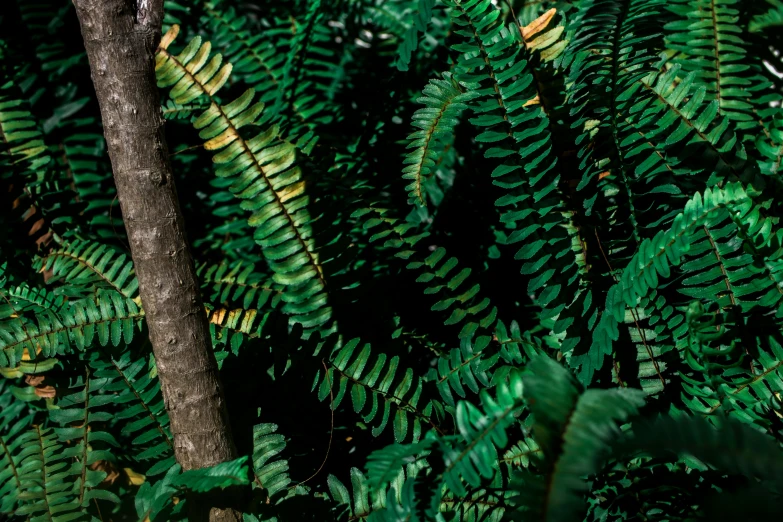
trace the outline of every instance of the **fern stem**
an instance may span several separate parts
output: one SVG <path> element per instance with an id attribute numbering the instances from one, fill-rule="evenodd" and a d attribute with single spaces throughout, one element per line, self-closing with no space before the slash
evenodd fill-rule
<path id="1" fill-rule="evenodd" d="M 36 424 L 34 427 L 36 431 L 37 439 L 40 450 L 41 466 L 40 470 L 41 476 L 42 500 L 45 506 L 45 512 L 47 517 L 50 522 L 56 522 L 52 516 L 51 508 L 48 501 L 47 479 L 46 464 L 47 460 L 45 455 L 44 448 L 43 436 L 40 425 Z"/>
<path id="2" fill-rule="evenodd" d="M 87 326 L 93 326 L 125 319 L 130 319 L 139 320 L 145 317 L 144 311 L 130 314 L 125 316 L 108 319 L 103 319 L 85 322 L 74 325 L 68 325 L 33 335 L 28 334 L 26 338 L 7 345 L 1 349 L 5 352 L 12 352 L 19 344 L 29 343 L 46 337 L 53 334 L 58 334 L 76 329 L 83 328 Z"/>
<path id="3" fill-rule="evenodd" d="M 618 125 L 617 120 L 618 116 L 617 103 L 617 87 L 620 67 L 619 59 L 621 36 L 623 25 L 627 17 L 631 0 L 627 0 L 623 2 L 622 10 L 617 16 L 614 29 L 612 33 L 612 51 L 611 58 L 612 64 L 611 68 L 612 72 L 610 101 L 611 129 L 613 141 L 618 158 L 618 165 L 622 178 L 625 191 L 627 196 L 630 214 L 630 218 L 633 237 L 638 248 L 640 242 L 639 227 L 633 200 L 633 195 L 625 167 L 625 163 L 619 137 L 617 131 Z"/>
<path id="4" fill-rule="evenodd" d="M 3 452 L 6 456 L 10 467 L 17 485 L 17 490 L 20 491 L 22 486 L 17 467 L 14 462 L 12 456 L 11 452 L 6 444 L 4 437 L 0 436 L 0 447 L 2 447 Z"/>
<path id="5" fill-rule="evenodd" d="M 147 413 L 148 417 L 155 423 L 157 429 L 163 437 L 166 442 L 171 449 L 174 448 L 173 443 L 155 414 L 151 410 L 148 406 L 147 403 L 141 396 L 126 376 L 124 372 L 116 363 L 113 358 L 109 357 L 109 360 L 127 387 L 134 395 Z"/>
<path id="6" fill-rule="evenodd" d="M 632 316 L 636 328 L 641 340 L 656 371 L 658 377 L 664 387 L 666 384 L 661 372 L 657 361 L 652 350 L 647 343 L 646 336 L 639 322 L 639 316 L 635 306 L 631 311 Z M 616 284 L 618 280 L 615 274 L 611 264 L 602 246 L 597 230 L 594 230 L 599 249 L 606 263 Z M 618 379 L 620 379 L 620 375 L 618 371 Z"/>
<path id="7" fill-rule="evenodd" d="M 715 62 L 716 88 L 716 101 L 717 99 L 720 113 L 723 113 L 722 102 L 722 88 L 720 68 L 721 64 L 720 55 L 718 47 L 719 43 L 718 26 L 717 22 L 715 0 L 710 0 L 711 4 L 711 18 L 714 43 L 713 48 Z"/>
<path id="8" fill-rule="evenodd" d="M 432 426 L 441 436 L 445 433 L 428 417 L 422 413 L 416 408 L 402 398 L 401 398 L 357 380 L 344 372 L 334 365 L 332 361 L 329 361 L 329 366 L 334 369 L 336 373 L 338 373 L 353 383 L 369 390 L 383 397 L 389 402 L 396 405 L 398 409 L 402 409 L 409 412 Z"/>
<path id="9" fill-rule="evenodd" d="M 68 252 L 60 251 L 56 251 L 50 253 L 42 259 L 45 264 L 48 259 L 60 257 L 74 260 L 79 264 L 84 266 L 119 293 L 132 300 L 132 296 L 127 295 L 123 292 L 122 288 L 118 287 L 93 265 L 86 260 L 76 256 Z"/>
<path id="10" fill-rule="evenodd" d="M 90 397 L 90 372 L 89 367 L 85 365 L 85 384 L 84 393 L 85 397 L 84 402 L 84 415 L 82 425 L 83 432 L 82 439 L 82 451 L 81 474 L 81 479 L 79 495 L 79 504 L 81 505 L 83 501 L 86 488 L 86 477 L 88 461 L 89 424 L 88 426 L 89 417 Z"/>
<path id="11" fill-rule="evenodd" d="M 709 241 L 712 250 L 716 258 L 723 277 L 724 282 L 727 289 L 732 307 L 736 306 L 736 302 L 733 290 L 723 261 L 716 244 L 709 230 L 704 224 L 703 229 Z"/>
<path id="12" fill-rule="evenodd" d="M 783 367 L 783 361 L 778 361 L 776 364 L 765 370 L 761 373 L 753 375 L 752 377 L 730 392 L 729 395 L 738 395 L 740 394 L 749 387 L 763 379 L 768 375 L 775 372 L 780 368 Z M 718 404 L 710 408 L 707 413 L 708 415 L 713 413 L 723 406 L 723 402 L 719 402 Z"/>

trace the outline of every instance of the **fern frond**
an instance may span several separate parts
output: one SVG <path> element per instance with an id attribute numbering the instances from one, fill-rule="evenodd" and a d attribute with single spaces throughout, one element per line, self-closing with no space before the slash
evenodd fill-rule
<path id="1" fill-rule="evenodd" d="M 359 349 L 360 339 L 351 339 L 333 354 L 328 363 L 326 373 L 319 370 L 312 388 L 318 387 L 318 396 L 321 401 L 328 399 L 333 395 L 332 409 L 337 409 L 349 391 L 354 411 L 362 416 L 365 423 L 371 423 L 378 418 L 378 424 L 372 428 L 372 434 L 377 437 L 386 428 L 391 416 L 395 439 L 400 442 L 410 437 L 415 441 L 420 438 L 423 426 L 436 426 L 432 417 L 434 404 L 430 401 L 422 409 L 419 405 L 424 386 L 421 378 L 415 376 L 411 368 L 407 368 L 401 375 L 398 371 L 399 357 L 395 356 L 387 360 L 387 356 L 381 352 L 372 360 L 372 353 L 369 343 Z"/>
<path id="2" fill-rule="evenodd" d="M 658 1 L 640 0 L 628 1 L 612 0 L 596 0 L 581 3 L 573 23 L 578 29 L 568 51 L 569 79 L 574 84 L 569 96 L 573 104 L 570 112 L 578 118 L 572 125 L 582 131 L 576 142 L 580 147 L 582 178 L 577 190 L 589 188 L 590 192 L 584 196 L 587 215 L 592 215 L 594 207 L 600 209 L 599 223 L 602 235 L 627 239 L 608 246 L 608 250 L 629 252 L 633 250 L 644 234 L 638 208 L 647 204 L 640 196 L 650 190 L 641 184 L 659 185 L 666 182 L 667 171 L 650 167 L 669 166 L 655 141 L 651 141 L 631 111 L 638 102 L 639 79 L 658 69 L 654 66 L 663 43 L 659 25 L 662 4 Z M 636 168 L 642 158 L 657 163 Z M 620 199 L 619 203 L 612 204 L 613 199 Z M 601 204 L 596 204 L 596 196 Z"/>
<path id="3" fill-rule="evenodd" d="M 445 248 L 439 247 L 425 257 L 417 252 L 417 245 L 427 234 L 416 234 L 414 224 L 399 222 L 386 209 L 374 208 L 363 208 L 353 213 L 352 217 L 364 219 L 363 227 L 370 235 L 369 242 L 381 245 L 390 255 L 407 262 L 404 266 L 416 276 L 416 281 L 425 285 L 424 294 L 434 296 L 431 310 L 442 313 L 445 318 L 444 325 L 462 326 L 459 332 L 460 347 L 448 351 L 439 357 L 436 369 L 432 369 L 427 379 L 435 382 L 444 400 L 450 405 L 454 404 L 453 394 L 465 398 L 462 378 L 471 391 L 478 393 L 479 387 L 488 385 L 491 371 L 498 361 L 498 345 L 492 344 L 490 350 L 491 330 L 497 322 L 497 308 L 483 295 L 479 284 L 473 283 L 472 270 L 468 268 L 458 269 L 459 262 L 457 258 L 448 256 Z M 513 350 L 500 350 L 508 363 L 521 363 L 521 353 Z"/>
<path id="4" fill-rule="evenodd" d="M 308 207 L 309 200 L 300 168 L 296 163 L 295 145 L 277 141 L 277 128 L 273 127 L 246 141 L 238 131 L 242 127 L 256 123 L 265 105 L 260 102 L 251 105 L 255 93 L 250 89 L 230 104 L 220 105 L 213 100 L 209 108 L 194 121 L 194 127 L 198 129 L 207 149 L 218 151 L 213 160 L 217 165 L 216 176 L 234 180 L 230 191 L 243 200 L 242 207 L 254 212 L 248 221 L 256 230 L 254 236 L 274 274 L 273 279 L 286 287 L 284 311 L 293 315 L 293 319 L 310 329 L 325 324 L 331 318 L 331 309 L 326 303 L 324 268 L 315 247 L 312 229 L 312 219 Z M 158 52 L 157 71 L 160 87 L 174 85 L 171 93 L 176 102 L 185 103 L 201 95 L 212 96 L 225 82 L 230 71 L 230 65 L 219 66 L 222 58 L 218 54 L 204 67 L 211 47 L 196 37 L 177 57 L 166 50 L 178 33 L 178 27 L 174 26 L 163 39 Z"/>
<path id="5" fill-rule="evenodd" d="M 735 420 L 724 420 L 716 427 L 705 420 L 685 415 L 677 416 L 662 416 L 634 424 L 626 436 L 617 443 L 618 448 L 625 454 L 645 454 L 663 457 L 687 454 L 691 455 L 700 461 L 714 466 L 723 471 L 763 480 L 767 487 L 779 490 L 783 485 L 783 453 L 775 440 Z"/>
<path id="6" fill-rule="evenodd" d="M 22 432 L 29 428 L 33 420 L 33 415 L 27 409 L 24 402 L 16 400 L 10 391 L 6 382 L 0 380 L 0 485 L 0 513 L 12 514 L 19 501 L 22 492 L 21 463 L 20 449 L 25 441 Z"/>
<path id="7" fill-rule="evenodd" d="M 497 386 L 494 398 L 484 389 L 481 395 L 483 409 L 480 409 L 463 400 L 457 404 L 455 416 L 458 435 L 437 437 L 430 431 L 424 440 L 416 444 L 391 446 L 370 455 L 368 465 L 370 482 L 375 490 L 384 486 L 418 455 L 430 452 L 427 458 L 433 469 L 427 480 L 427 489 L 432 498 L 421 499 L 424 506 L 428 506 L 428 516 L 434 516 L 441 508 L 444 492 L 449 490 L 453 495 L 453 499 L 470 499 L 470 492 L 496 477 L 498 462 L 498 451 L 502 451 L 509 443 L 507 430 L 515 421 L 523 406 L 522 391 L 522 377 L 517 373 L 512 373 L 507 383 L 503 382 Z"/>
<path id="8" fill-rule="evenodd" d="M 334 119 L 333 113 L 340 108 L 332 105 L 331 110 L 326 110 L 333 95 L 329 84 L 339 80 L 341 74 L 339 68 L 333 63 L 336 58 L 336 51 L 331 48 L 333 37 L 325 20 L 327 15 L 321 0 L 314 0 L 308 3 L 302 20 L 295 22 L 290 40 L 279 99 L 279 103 L 283 103 L 283 116 L 290 116 L 281 122 L 281 127 L 285 129 L 288 139 L 298 141 L 302 150 L 307 153 L 313 149 L 319 137 L 313 132 L 320 126 L 331 123 Z M 300 117 L 302 121 L 297 121 L 296 115 Z"/>
<path id="9" fill-rule="evenodd" d="M 281 298 L 282 291 L 284 287 L 269 280 L 269 276 L 258 271 L 255 265 L 241 261 L 235 262 L 222 262 L 216 265 L 204 264 L 196 268 L 206 300 L 216 305 L 218 304 L 229 307 L 237 306 L 246 309 L 259 309 L 276 308 Z"/>
<path id="10" fill-rule="evenodd" d="M 446 325 L 462 325 L 459 338 L 472 338 L 480 328 L 490 328 L 495 322 L 498 308 L 491 306 L 490 300 L 480 294 L 480 285 L 470 282 L 472 270 L 468 267 L 458 270 L 459 261 L 456 257 L 448 256 L 445 248 L 441 247 L 437 248 L 425 257 L 417 253 L 416 246 L 427 234 L 416 234 L 415 225 L 397 220 L 387 208 L 360 208 L 350 217 L 363 219 L 362 228 L 370 234 L 369 242 L 374 243 L 388 249 L 395 258 L 407 261 L 405 268 L 418 275 L 417 282 L 427 285 L 424 291 L 424 295 L 433 295 L 437 300 L 430 309 L 447 315 Z"/>
<path id="11" fill-rule="evenodd" d="M 127 299 L 138 303 L 138 283 L 133 268 L 133 263 L 128 255 L 117 251 L 107 245 L 95 242 L 76 240 L 53 250 L 34 266 L 40 271 L 48 271 L 52 273 L 49 283 L 61 282 L 70 290 L 64 293 L 72 297 L 79 296 L 86 290 L 94 293 L 101 289 L 111 289 L 121 294 Z M 57 292 L 63 291 L 62 286 Z"/>
<path id="12" fill-rule="evenodd" d="M 665 142 L 667 156 L 700 172 L 710 176 L 707 185 L 730 181 L 754 182 L 754 166 L 747 161 L 747 156 L 740 146 L 727 118 L 719 114 L 717 102 L 705 103 L 706 88 L 696 85 L 696 75 L 690 74 L 676 81 L 680 69 L 675 65 L 667 71 L 652 75 L 641 82 L 640 90 L 655 93 L 650 102 L 636 105 L 632 108 L 632 115 L 641 115 L 643 123 L 652 122 L 654 126 L 648 138 Z M 704 150 L 709 162 L 700 161 L 696 167 L 690 159 L 697 145 Z"/>
<path id="13" fill-rule="evenodd" d="M 78 391 L 60 397 L 55 408 L 50 413 L 49 418 L 62 427 L 54 429 L 59 442 L 67 443 L 67 448 L 63 452 L 67 458 L 73 458 L 73 462 L 67 472 L 72 478 L 72 493 L 78 506 L 86 507 L 94 500 L 106 500 L 119 503 L 120 499 L 113 493 L 97 488 L 106 476 L 106 472 L 90 468 L 98 461 L 115 461 L 111 448 L 117 448 L 118 444 L 112 435 L 100 428 L 113 418 L 113 412 L 107 411 L 105 407 L 113 403 L 114 396 L 104 393 L 108 378 L 91 378 L 88 371 L 85 377 L 81 377 L 69 387 Z"/>
<path id="14" fill-rule="evenodd" d="M 19 497 L 20 504 L 14 515 L 29 515 L 31 521 L 66 521 L 81 517 L 89 504 L 83 506 L 81 501 L 92 499 L 116 502 L 120 500 L 112 493 L 95 487 L 103 478 L 104 473 L 87 469 L 88 462 L 78 462 L 70 466 L 70 460 L 81 453 L 81 447 L 67 447 L 61 444 L 54 430 L 37 426 L 20 436 L 23 447 L 20 452 L 20 480 L 22 484 L 22 492 Z M 73 483 L 66 481 L 71 474 L 81 470 L 86 473 Z"/>
<path id="15" fill-rule="evenodd" d="M 224 308 L 217 308 L 208 312 L 213 348 L 217 350 L 222 346 L 230 346 L 232 352 L 236 355 L 246 337 L 247 339 L 260 338 L 266 334 L 266 325 L 270 315 L 268 311 L 253 309 L 238 309 L 228 310 Z"/>
<path id="16" fill-rule="evenodd" d="M 571 293 L 563 287 L 575 285 L 579 278 L 579 271 L 566 227 L 567 220 L 559 187 L 560 175 L 550 133 L 550 122 L 543 108 L 531 62 L 540 59 L 533 53 L 538 49 L 545 49 L 555 44 L 562 29 L 547 32 L 526 42 L 521 27 L 506 28 L 499 20 L 500 12 L 491 2 L 451 0 L 447 3 L 452 7 L 452 20 L 462 41 L 451 48 L 460 54 L 455 78 L 477 94 L 468 104 L 475 116 L 470 121 L 480 132 L 475 141 L 486 145 L 484 155 L 494 166 L 491 176 L 494 184 L 503 191 L 495 203 L 503 226 L 501 243 L 509 245 L 521 244 L 513 256 L 523 262 L 520 272 L 528 278 L 527 294 L 534 294 L 538 306 L 542 307 L 546 318 L 556 316 L 568 302 L 560 295 Z"/>
<path id="17" fill-rule="evenodd" d="M 769 125 L 768 136 L 764 134 L 759 134 L 755 141 L 756 149 L 759 154 L 758 165 L 762 174 L 767 176 L 774 177 L 779 175 L 781 170 L 781 161 L 783 161 L 783 114 L 776 111 L 773 115 Z"/>
<path id="18" fill-rule="evenodd" d="M 458 432 L 461 439 L 458 444 L 441 447 L 445 467 L 442 473 L 444 481 L 449 490 L 459 496 L 468 495 L 467 486 L 478 488 L 484 480 L 490 479 L 495 475 L 498 461 L 498 451 L 502 451 L 508 446 L 509 438 L 506 431 L 515 421 L 522 408 L 523 382 L 522 377 L 517 373 L 511 373 L 508 383 L 502 382 L 496 387 L 496 397 L 492 397 L 485 389 L 481 394 L 482 408 L 480 409 L 465 401 L 460 401 L 457 405 L 455 416 Z"/>
<path id="19" fill-rule="evenodd" d="M 601 321 L 595 331 L 590 356 L 581 370 L 589 377 L 600 365 L 604 354 L 611 353 L 612 340 L 617 340 L 617 324 L 624 319 L 626 307 L 634 308 L 649 292 L 659 286 L 661 278 L 670 278 L 673 267 L 681 265 L 695 242 L 702 238 L 701 245 L 708 251 L 701 260 L 683 268 L 703 271 L 707 267 L 712 269 L 691 282 L 714 281 L 708 289 L 698 293 L 699 297 L 730 301 L 739 304 L 735 292 L 731 291 L 731 282 L 720 257 L 720 251 L 715 255 L 713 235 L 697 234 L 695 230 L 708 228 L 728 220 L 724 226 L 734 230 L 751 249 L 760 249 L 767 255 L 772 254 L 761 269 L 749 272 L 739 272 L 735 275 L 742 279 L 755 276 L 753 285 L 742 290 L 750 293 L 759 293 L 764 296 L 762 301 L 756 302 L 757 297 L 751 298 L 745 308 L 753 308 L 756 304 L 777 308 L 777 304 L 783 297 L 778 285 L 781 278 L 779 258 L 781 254 L 777 245 L 770 219 L 762 217 L 760 211 L 740 184 L 731 182 L 723 188 L 707 189 L 703 197 L 699 193 L 686 204 L 684 211 L 675 218 L 669 230 L 659 232 L 654 238 L 644 240 L 615 287 L 610 289 Z M 730 291 L 725 293 L 728 282 Z M 688 295 L 687 289 L 682 292 Z"/>
<path id="20" fill-rule="evenodd" d="M 254 486 L 265 490 L 268 498 L 275 497 L 278 493 L 286 490 L 291 481 L 288 475 L 288 461 L 277 458 L 285 447 L 285 440 L 283 436 L 276 433 L 277 425 L 263 423 L 253 426 L 253 454 L 252 458 L 254 479 Z"/>
<path id="21" fill-rule="evenodd" d="M 678 19 L 666 24 L 668 47 L 677 52 L 674 61 L 682 66 L 686 73 L 695 73 L 697 84 L 705 86 L 708 100 L 717 102 L 719 114 L 728 116 L 741 129 L 753 128 L 757 126 L 752 110 L 751 98 L 754 80 L 747 55 L 747 45 L 741 27 L 735 24 L 741 3 L 737 0 L 675 0 L 667 4 L 668 9 L 677 15 Z"/>
<path id="22" fill-rule="evenodd" d="M 8 159 L 9 168 L 5 168 L 2 177 L 9 186 L 9 194 L 12 205 L 10 209 L 14 220 L 25 223 L 25 235 L 33 239 L 36 249 L 47 246 L 53 238 L 58 242 L 67 224 L 73 224 L 85 205 L 74 201 L 75 193 L 68 188 L 70 181 L 64 171 L 60 170 L 52 160 L 52 154 L 45 142 L 38 121 L 30 111 L 29 103 L 19 91 L 19 78 L 15 77 L 22 72 L 17 70 L 15 74 L 0 74 L 0 160 Z M 6 47 L 0 43 L 0 58 L 5 59 Z"/>
<path id="23" fill-rule="evenodd" d="M 136 495 L 135 504 L 139 520 L 185 520 L 187 511 L 185 505 L 187 501 L 183 498 L 192 493 L 206 493 L 221 489 L 246 486 L 250 481 L 250 471 L 247 464 L 248 456 L 243 456 L 237 459 L 209 467 L 188 470 L 183 472 L 178 464 L 169 465 L 165 476 L 153 484 L 148 481 L 143 482 Z"/>
<path id="24" fill-rule="evenodd" d="M 500 461 L 506 464 L 510 467 L 516 467 L 527 468 L 540 459 L 542 451 L 541 449 L 532 437 L 527 437 L 519 442 L 506 451 Z"/>
<path id="25" fill-rule="evenodd" d="M 67 121 L 61 125 L 60 132 L 67 133 L 54 152 L 55 159 L 61 168 L 66 170 L 67 176 L 72 179 L 74 191 L 79 199 L 87 204 L 82 215 L 87 227 L 103 241 L 110 242 L 120 238 L 124 238 L 125 230 L 110 165 L 104 155 L 106 148 L 104 138 L 97 120 L 93 118 L 80 118 Z"/>
<path id="26" fill-rule="evenodd" d="M 97 334 L 97 340 L 103 346 L 110 344 L 117 346 L 121 343 L 130 343 L 143 314 L 133 302 L 125 299 L 115 292 L 99 292 L 94 300 L 88 299 L 70 303 L 60 309 L 47 309 L 36 315 L 34 320 L 23 317 L 12 317 L 0 322 L 0 366 L 13 367 L 27 358 L 31 359 L 40 354 L 45 359 L 70 352 L 74 347 L 79 350 L 84 350 L 94 342 Z"/>
<path id="27" fill-rule="evenodd" d="M 414 479 L 408 479 L 396 488 L 389 488 L 386 499 L 386 508 L 373 513 L 369 519 L 369 522 L 418 522 L 422 520 L 417 512 L 414 488 Z"/>
<path id="28" fill-rule="evenodd" d="M 173 452 L 173 437 L 170 432 L 168 415 L 165 409 L 158 379 L 150 367 L 149 357 L 143 356 L 139 357 L 128 350 L 117 357 L 105 351 L 98 350 L 89 357 L 89 366 L 94 373 L 95 379 L 104 379 L 103 385 L 100 390 L 113 404 L 121 406 L 113 415 L 124 446 L 133 448 L 133 452 L 125 457 L 137 462 L 155 461 L 146 474 L 152 476 L 166 470 L 172 464 Z"/>
<path id="29" fill-rule="evenodd" d="M 0 99 L 0 135 L 7 151 L 14 163 L 24 162 L 30 171 L 36 172 L 51 162 L 52 158 L 44 142 L 42 134 L 35 119 L 26 107 L 26 103 L 20 99 L 16 99 L 4 91 L 9 91 L 13 84 L 10 82 L 0 87 L 1 94 Z"/>
<path id="30" fill-rule="evenodd" d="M 266 104 L 272 104 L 279 94 L 286 58 L 285 53 L 279 51 L 270 35 L 260 31 L 256 32 L 247 18 L 238 13 L 234 7 L 221 2 L 210 2 L 205 5 L 206 20 L 210 27 L 213 40 L 226 59 L 234 65 L 232 73 L 250 87 L 254 88 L 259 95 L 259 99 Z M 280 111 L 269 108 L 276 113 Z"/>
<path id="31" fill-rule="evenodd" d="M 770 433 L 774 433 L 774 417 L 780 408 L 781 378 L 783 374 L 783 349 L 776 337 L 777 329 L 774 325 L 771 334 L 764 325 L 755 325 L 758 333 L 750 338 L 753 342 L 749 347 L 736 335 L 737 322 L 743 319 L 734 309 L 725 314 L 708 313 L 700 301 L 694 301 L 688 308 L 686 314 L 689 336 L 683 355 L 691 371 L 683 375 L 683 402 L 692 412 L 717 424 L 728 417 L 755 426 Z M 751 362 L 747 356 L 750 352 L 754 355 Z"/>
<path id="32" fill-rule="evenodd" d="M 431 175 L 438 162 L 438 158 L 453 141 L 453 135 L 461 113 L 466 107 L 465 102 L 471 98 L 471 93 L 464 93 L 449 75 L 444 75 L 444 79 L 434 79 L 423 89 L 423 96 L 416 101 L 426 106 L 414 112 L 412 126 L 420 129 L 409 135 L 407 149 L 416 149 L 407 154 L 404 160 L 403 179 L 412 181 L 406 188 L 408 192 L 409 204 L 426 206 L 426 202 L 423 184 L 424 179 Z"/>
<path id="33" fill-rule="evenodd" d="M 172 485 L 182 491 L 189 491 L 199 493 L 205 493 L 217 489 L 225 489 L 234 486 L 248 485 L 249 481 L 249 469 L 247 465 L 248 457 L 244 455 L 234 460 L 217 464 L 211 467 L 187 470 L 173 480 Z"/>
<path id="34" fill-rule="evenodd" d="M 415 11 L 411 14 L 412 22 L 403 37 L 398 49 L 398 57 L 396 61 L 396 67 L 401 71 L 407 71 L 411 60 L 412 55 L 418 47 L 419 43 L 419 34 L 427 32 L 427 27 L 432 17 L 435 0 L 418 0 Z"/>
<path id="35" fill-rule="evenodd" d="M 366 519 L 376 512 L 386 508 L 386 490 L 371 490 L 364 474 L 357 468 L 350 468 L 351 489 L 352 495 L 347 487 L 334 476 L 329 474 L 327 481 L 332 498 L 339 504 L 336 510 L 340 511 L 338 518 L 347 518 L 351 520 L 362 520 Z"/>
<path id="36" fill-rule="evenodd" d="M 517 500 L 529 515 L 549 520 L 570 520 L 579 517 L 586 507 L 582 497 L 589 485 L 580 478 L 597 473 L 610 453 L 610 448 L 620 437 L 619 425 L 638 412 L 644 401 L 641 391 L 627 389 L 589 390 L 581 394 L 577 383 L 567 370 L 548 358 L 540 356 L 529 365 L 530 372 L 523 376 L 526 399 L 535 420 L 533 435 L 541 447 L 547 463 L 544 481 L 526 472 L 517 475 L 511 484 L 520 494 Z"/>
<path id="37" fill-rule="evenodd" d="M 778 0 L 766 0 L 769 5 L 771 6 L 767 12 L 762 14 L 757 15 L 749 22 L 749 30 L 752 32 L 760 32 L 769 29 L 775 29 L 776 27 L 783 26 L 783 3 Z"/>
<path id="38" fill-rule="evenodd" d="M 429 454 L 429 450 L 436 441 L 434 434 L 430 434 L 423 440 L 415 443 L 405 444 L 392 444 L 380 450 L 375 451 L 369 455 L 366 466 L 368 477 L 368 485 L 374 490 L 379 490 L 399 479 L 404 474 L 403 470 L 407 467 L 422 461 L 422 457 Z"/>
<path id="39" fill-rule="evenodd" d="M 490 380 L 488 372 L 494 364 L 498 356 L 481 358 L 484 351 L 491 341 L 490 336 L 481 336 L 475 339 L 475 348 L 473 340 L 466 338 L 461 339 L 459 348 L 452 349 L 448 355 L 439 358 L 437 372 L 433 379 L 445 403 L 452 407 L 456 405 L 452 391 L 463 400 L 466 396 L 464 386 L 468 387 L 474 394 L 478 394 L 480 390 L 490 386 Z"/>

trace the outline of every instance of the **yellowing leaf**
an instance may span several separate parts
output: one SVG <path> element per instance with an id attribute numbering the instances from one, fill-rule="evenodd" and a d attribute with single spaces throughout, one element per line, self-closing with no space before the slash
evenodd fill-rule
<path id="1" fill-rule="evenodd" d="M 221 325 L 225 317 L 227 310 L 223 308 L 213 311 L 210 317 L 210 322 L 217 325 Z"/>
<path id="2" fill-rule="evenodd" d="M 17 368 L 8 368 L 2 367 L 4 368 L 0 368 L 0 375 L 7 379 L 12 379 L 22 377 L 24 374 Z"/>
<path id="3" fill-rule="evenodd" d="M 135 486 L 139 486 L 144 483 L 146 479 L 145 475 L 136 472 L 130 468 L 123 468 L 123 470 L 126 474 L 130 483 Z"/>
<path id="4" fill-rule="evenodd" d="M 32 359 L 29 352 L 26 346 L 23 350 L 23 352 L 21 360 L 24 361 L 28 361 Z M 36 354 L 40 354 L 42 350 L 41 346 L 37 346 L 36 350 Z"/>
<path id="5" fill-rule="evenodd" d="M 562 34 L 564 30 L 564 26 L 558 26 L 542 34 L 531 41 L 526 42 L 527 48 L 532 51 L 541 48 L 545 48 L 555 43 Z"/>
<path id="6" fill-rule="evenodd" d="M 531 106 L 540 104 L 540 98 L 537 94 L 534 98 L 524 103 L 523 107 Z"/>
<path id="7" fill-rule="evenodd" d="M 225 147 L 239 137 L 239 135 L 233 127 L 228 127 L 219 135 L 209 140 L 204 145 L 205 150 L 218 150 Z"/>
<path id="8" fill-rule="evenodd" d="M 161 39 L 159 46 L 160 49 L 167 49 L 168 47 L 173 41 L 177 36 L 181 28 L 176 24 L 174 24 Z"/>
<path id="9" fill-rule="evenodd" d="M 600 125 L 600 120 L 594 119 L 590 119 L 592 120 L 587 120 L 584 125 L 584 131 L 588 132 L 591 131 L 596 128 Z"/>
<path id="10" fill-rule="evenodd" d="M 540 56 L 542 61 L 547 62 L 552 60 L 561 54 L 561 53 L 565 48 L 568 43 L 568 40 L 562 40 L 547 48 L 541 51 Z"/>
<path id="11" fill-rule="evenodd" d="M 522 37 L 526 43 L 534 36 L 546 27 L 552 19 L 556 13 L 556 8 L 552 8 L 538 18 L 526 26 L 521 28 Z"/>

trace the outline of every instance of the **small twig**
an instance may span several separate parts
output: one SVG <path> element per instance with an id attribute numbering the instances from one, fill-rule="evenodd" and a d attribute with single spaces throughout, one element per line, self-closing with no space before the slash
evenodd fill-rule
<path id="1" fill-rule="evenodd" d="M 330 400 L 331 420 L 329 441 L 325 457 L 317 470 L 308 478 L 290 487 L 289 490 L 293 489 L 309 481 L 319 474 L 324 467 L 328 459 L 333 439 L 334 425 L 334 399 L 332 385 L 328 369 L 323 359 L 322 360 L 322 364 L 325 370 L 330 392 Z"/>
<path id="2" fill-rule="evenodd" d="M 636 307 L 632 307 L 631 312 L 635 325 L 641 340 L 652 362 L 657 375 L 664 387 L 666 385 L 665 380 L 661 373 L 658 363 L 654 356 L 652 350 L 647 343 L 644 333 L 639 323 L 639 317 L 636 310 Z M 619 282 L 615 274 L 611 264 L 602 246 L 597 230 L 594 230 L 595 236 L 601 253 L 610 271 L 612 277 L 615 283 Z M 618 370 L 618 379 L 621 379 Z"/>
<path id="3" fill-rule="evenodd" d="M 179 154 L 179 153 L 194 149 L 203 147 L 203 145 L 202 144 L 198 144 L 190 147 L 185 148 L 169 154 L 169 157 Z"/>
<path id="4" fill-rule="evenodd" d="M 515 22 L 515 25 L 519 28 L 520 26 L 519 22 L 517 18 L 510 0 L 504 0 L 504 1 L 508 7 L 511 15 Z M 524 4 L 523 2 L 523 6 L 524 8 Z"/>
<path id="5" fill-rule="evenodd" d="M 103 520 L 101 512 L 99 505 L 97 501 L 98 500 L 94 498 L 92 499 L 96 507 L 97 512 L 98 514 L 98 518 L 99 518 L 101 522 L 104 522 L 104 518 Z"/>

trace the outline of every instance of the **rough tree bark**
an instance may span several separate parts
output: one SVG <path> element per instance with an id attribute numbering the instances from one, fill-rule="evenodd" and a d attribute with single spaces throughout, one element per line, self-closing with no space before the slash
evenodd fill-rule
<path id="1" fill-rule="evenodd" d="M 154 55 L 161 36 L 163 0 L 73 0 L 79 20 L 102 117 L 105 135 L 151 340 L 166 408 L 169 414 L 176 458 L 184 469 L 207 467 L 236 457 L 217 367 L 212 350 L 208 324 L 185 231 L 169 160 L 154 69 Z M 211 509 L 210 520 L 239 520 L 239 515 L 232 510 Z"/>

